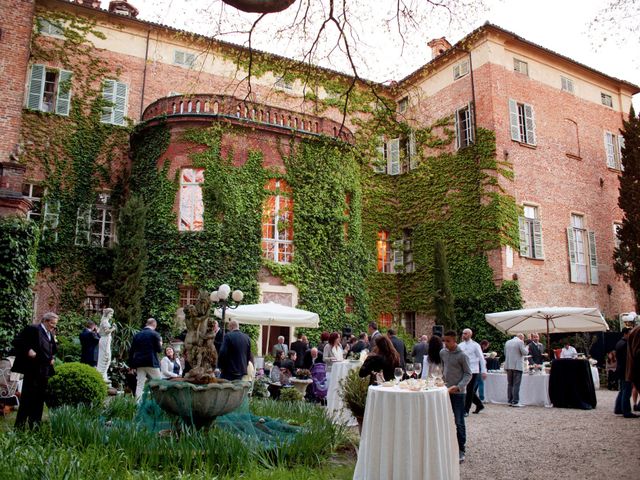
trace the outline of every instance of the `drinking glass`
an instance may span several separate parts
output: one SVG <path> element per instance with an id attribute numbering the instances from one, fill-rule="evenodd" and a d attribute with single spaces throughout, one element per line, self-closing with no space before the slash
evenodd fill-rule
<path id="1" fill-rule="evenodd" d="M 413 376 L 414 367 L 412 363 L 407 363 L 406 366 L 406 372 L 409 378 L 412 378 Z"/>
<path id="2" fill-rule="evenodd" d="M 420 363 L 414 363 L 414 370 L 416 373 L 418 379 L 420 379 L 420 375 L 422 370 L 422 364 Z"/>
<path id="3" fill-rule="evenodd" d="M 402 368 L 395 368 L 394 372 L 394 376 L 396 380 L 396 384 L 398 384 L 402 378 L 404 373 Z"/>

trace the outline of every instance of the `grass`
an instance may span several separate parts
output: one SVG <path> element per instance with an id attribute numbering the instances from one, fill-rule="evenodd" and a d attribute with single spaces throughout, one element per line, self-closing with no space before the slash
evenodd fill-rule
<path id="1" fill-rule="evenodd" d="M 284 429 L 297 433 L 280 437 L 270 444 L 251 441 L 248 437 L 217 427 L 207 431 L 184 430 L 179 434 L 162 435 L 144 428 L 133 421 L 136 412 L 135 403 L 128 397 L 117 397 L 100 409 L 63 407 L 52 411 L 39 430 L 31 432 L 13 432 L 14 415 L 0 420 L 0 478 L 27 480 L 39 479 L 60 480 L 83 478 L 100 479 L 246 479 L 305 479 L 336 480 L 352 478 L 355 461 L 353 442 L 345 428 L 334 425 L 322 408 L 302 402 L 290 403 L 268 400 L 253 400 L 250 405 L 254 418 L 271 418 L 284 420 L 287 424 Z"/>

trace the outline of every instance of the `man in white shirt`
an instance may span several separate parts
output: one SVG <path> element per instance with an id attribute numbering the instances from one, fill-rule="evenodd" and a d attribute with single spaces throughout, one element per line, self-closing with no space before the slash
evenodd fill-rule
<path id="1" fill-rule="evenodd" d="M 577 352 L 575 348 L 568 343 L 567 342 L 561 352 L 560 358 L 563 359 L 573 359 L 577 358 Z"/>
<path id="2" fill-rule="evenodd" d="M 477 386 L 479 375 L 485 380 L 487 375 L 486 362 L 480 345 L 472 339 L 473 331 L 467 327 L 462 334 L 462 340 L 459 345 L 461 350 L 467 355 L 472 374 L 472 379 L 467 385 L 465 400 L 465 416 L 468 416 L 472 402 L 476 407 L 473 413 L 477 414 L 485 407 L 477 394 Z"/>

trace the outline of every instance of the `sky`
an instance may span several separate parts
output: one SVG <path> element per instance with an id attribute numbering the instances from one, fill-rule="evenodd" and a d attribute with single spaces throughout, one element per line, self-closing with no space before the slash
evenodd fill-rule
<path id="1" fill-rule="evenodd" d="M 426 45 L 429 40 L 444 36 L 453 44 L 475 28 L 488 21 L 542 46 L 569 57 L 611 76 L 640 85 L 640 33 L 636 25 L 640 24 L 640 0 L 626 0 L 635 10 L 631 16 L 617 19 L 617 28 L 591 28 L 593 18 L 604 18 L 601 10 L 608 0 L 484 0 L 479 6 L 477 0 L 440 0 L 451 5 L 453 17 L 443 8 L 428 8 L 428 0 L 403 0 L 413 14 L 414 24 L 403 22 L 402 27 L 409 26 L 400 37 L 394 18 L 396 0 L 347 0 L 350 20 L 353 26 L 351 43 L 358 46 L 353 56 L 360 77 L 378 81 L 399 80 L 430 60 L 430 48 Z M 129 0 L 140 12 L 140 18 L 246 45 L 248 35 L 244 33 L 225 33 L 231 31 L 245 31 L 259 16 L 255 14 L 244 14 L 216 0 Z M 252 37 L 253 47 L 290 57 L 299 58 L 316 35 L 323 13 L 320 7 L 327 4 L 328 0 L 311 0 L 311 4 L 319 8 L 311 16 L 311 27 L 306 42 L 299 29 L 291 37 L 283 26 L 292 23 L 296 13 L 295 5 L 284 12 L 267 15 L 259 23 Z M 339 49 L 334 49 L 336 29 L 330 25 L 313 62 L 338 70 L 351 72 L 347 57 Z M 640 110 L 640 95 L 636 95 L 633 103 Z M 636 27 L 635 34 L 631 32 L 629 25 Z M 104 8 L 109 1 L 103 0 Z"/>

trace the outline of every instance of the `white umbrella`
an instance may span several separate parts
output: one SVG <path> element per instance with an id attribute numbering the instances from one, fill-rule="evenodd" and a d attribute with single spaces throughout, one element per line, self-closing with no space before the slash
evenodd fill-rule
<path id="1" fill-rule="evenodd" d="M 301 327 L 319 328 L 319 317 L 317 313 L 269 302 L 270 303 L 242 305 L 234 309 L 226 309 L 225 313 L 225 317 L 229 319 L 234 319 L 240 323 L 245 324 L 268 326 L 267 341 L 269 345 L 270 326 Z M 215 314 L 218 318 L 222 318 L 222 309 L 216 309 Z"/>
<path id="2" fill-rule="evenodd" d="M 608 326 L 600 311 L 596 308 L 560 307 L 540 307 L 538 308 L 524 309 L 486 314 L 484 319 L 499 330 L 507 334 L 518 333 L 534 333 L 546 331 L 548 348 L 550 354 L 549 333 L 591 332 L 608 330 Z"/>

